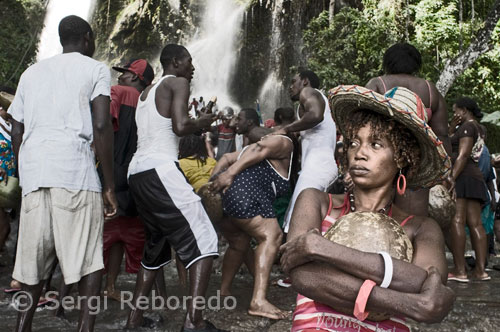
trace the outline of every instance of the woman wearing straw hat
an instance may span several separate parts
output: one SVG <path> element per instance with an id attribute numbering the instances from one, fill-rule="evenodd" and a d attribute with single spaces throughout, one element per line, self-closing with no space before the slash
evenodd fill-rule
<path id="1" fill-rule="evenodd" d="M 425 112 L 422 113 L 422 118 L 426 121 L 437 136 L 443 142 L 448 153 L 451 153 L 451 147 L 448 135 L 448 114 L 444 98 L 433 83 L 415 75 L 420 71 L 422 64 L 422 58 L 420 53 L 413 45 L 406 43 L 396 43 L 387 49 L 384 55 L 382 66 L 385 74 L 371 79 L 366 86 L 368 88 L 382 94 L 397 86 L 401 87 L 405 87 L 414 92 L 420 97 L 425 105 Z M 409 189 L 405 195 L 396 197 L 396 203 L 410 213 L 423 216 L 428 216 L 429 194 L 429 189 L 422 189 L 415 191 Z M 450 185 L 451 181 L 447 179 Z"/>
<path id="2" fill-rule="evenodd" d="M 413 187 L 428 187 L 441 180 L 450 173 L 451 163 L 440 141 L 428 126 L 417 115 L 423 107 L 417 95 L 405 88 L 394 88 L 384 96 L 359 86 L 341 86 L 331 90 L 330 98 L 334 119 L 345 138 L 345 163 L 355 185 L 352 191 L 344 195 L 330 195 L 311 188 L 305 191 L 299 197 L 293 216 L 287 243 L 281 247 L 281 266 L 291 277 L 293 287 L 300 293 L 294 313 L 292 331 L 371 331 L 382 328 L 392 331 L 410 331 L 402 316 L 429 323 L 441 321 L 450 310 L 454 300 L 454 292 L 445 286 L 447 271 L 444 249 L 444 242 L 439 226 L 431 218 L 410 215 L 392 203 L 395 195 L 404 193 L 406 185 Z M 320 236 L 341 217 L 354 211 L 369 211 L 388 215 L 401 225 L 413 247 L 413 258 L 408 262 L 389 257 L 384 253 L 379 254 L 356 250 L 329 240 Z M 376 322 L 365 319 L 369 311 L 389 313 L 391 318 Z M 349 309 L 352 314 L 343 314 L 333 308 Z M 379 239 L 373 238 L 375 248 Z"/>
<path id="3" fill-rule="evenodd" d="M 452 157 L 454 161 L 452 175 L 456 182 L 456 193 L 457 197 L 456 212 L 449 229 L 450 239 L 450 248 L 452 252 L 455 266 L 448 276 L 448 280 L 463 282 L 469 282 L 466 271 L 464 255 L 465 247 L 465 223 L 469 227 L 472 246 L 476 255 L 476 264 L 472 275 L 474 279 L 484 281 L 492 279 L 485 271 L 485 266 L 487 251 L 487 238 L 481 219 L 481 205 L 487 202 L 487 188 L 478 165 L 478 160 L 484 146 L 484 140 L 485 132 L 476 120 L 483 116 L 476 102 L 469 97 L 462 97 L 453 104 L 454 116 L 450 126 L 452 147 Z M 455 131 L 456 125 L 460 126 Z"/>

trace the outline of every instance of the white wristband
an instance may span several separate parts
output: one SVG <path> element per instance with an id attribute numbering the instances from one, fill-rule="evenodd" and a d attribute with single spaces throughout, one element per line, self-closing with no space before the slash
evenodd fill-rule
<path id="1" fill-rule="evenodd" d="M 377 253 L 379 254 L 383 257 L 384 261 L 385 269 L 384 277 L 382 282 L 379 286 L 383 288 L 388 288 L 391 283 L 393 274 L 393 264 L 391 256 L 386 252 L 381 252 Z"/>

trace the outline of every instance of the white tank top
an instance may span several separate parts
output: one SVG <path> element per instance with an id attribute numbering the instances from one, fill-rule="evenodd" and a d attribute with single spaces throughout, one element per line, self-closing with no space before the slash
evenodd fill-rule
<path id="1" fill-rule="evenodd" d="M 158 167 L 170 162 L 178 160 L 178 152 L 179 138 L 173 131 L 171 118 L 167 118 L 160 115 L 156 107 L 155 99 L 157 87 L 161 84 L 164 79 L 176 76 L 170 75 L 166 75 L 159 80 L 150 90 L 144 102 L 139 97 L 135 118 L 137 126 L 137 134 L 138 138 L 137 149 L 130 163 L 128 171 L 129 175 L 134 174 Z"/>
<path id="2" fill-rule="evenodd" d="M 335 162 L 334 156 L 336 141 L 336 126 L 333 120 L 327 98 L 319 90 L 315 90 L 320 93 L 323 98 L 325 103 L 324 116 L 323 121 L 312 128 L 300 132 L 301 136 L 302 156 L 301 160 L 302 172 L 314 172 L 319 171 L 319 175 L 324 175 L 329 178 L 333 177 L 335 178 L 337 174 L 337 168 Z M 297 108 L 297 118 L 300 119 L 299 114 L 299 108 Z"/>

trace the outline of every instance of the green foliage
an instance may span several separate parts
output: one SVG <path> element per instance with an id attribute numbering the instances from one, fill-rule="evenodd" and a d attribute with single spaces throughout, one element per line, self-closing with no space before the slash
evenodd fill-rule
<path id="1" fill-rule="evenodd" d="M 331 26 L 328 20 L 328 13 L 324 12 L 310 22 L 309 26 L 303 35 L 309 57 L 308 62 L 309 67 L 321 77 L 324 87 L 329 88 L 341 84 L 364 84 L 372 77 L 380 73 L 380 61 L 386 48 L 395 42 L 399 36 L 393 34 L 389 19 L 382 17 L 377 20 L 364 16 L 362 12 L 349 8 L 344 8 L 336 16 Z"/>
<path id="2" fill-rule="evenodd" d="M 409 7 L 406 0 L 364 0 L 364 11 L 345 8 L 335 15 L 332 22 L 328 22 L 328 15 L 325 11 L 317 18 L 312 20 L 303 34 L 309 67 L 316 72 L 322 80 L 324 88 L 328 89 L 340 84 L 357 84 L 364 85 L 371 78 L 382 74 L 381 66 L 384 51 L 393 43 L 401 41 L 408 41 L 419 49 L 424 59 L 420 77 L 436 82 L 447 61 L 455 57 L 468 47 L 475 33 L 481 28 L 494 0 L 475 2 L 474 13 L 470 2 L 462 1 L 463 7 L 462 23 L 459 18 L 459 2 L 454 0 L 409 0 Z M 456 80 L 446 96 L 447 105 L 450 111 L 454 100 L 461 96 L 469 96 L 476 100 L 485 113 L 499 110 L 500 100 L 500 22 L 492 36 L 492 49 L 477 60 L 460 76 Z M 494 151 L 500 151 L 500 136 L 491 133 L 500 131 L 500 124 L 488 123 L 489 129 L 488 145 Z"/>
<path id="3" fill-rule="evenodd" d="M 36 60 L 37 41 L 43 22 L 45 11 L 44 3 L 39 0 L 2 0 L 2 4 L 0 7 L 1 26 L 0 33 L 0 85 L 3 85 L 15 88 L 23 71 Z"/>

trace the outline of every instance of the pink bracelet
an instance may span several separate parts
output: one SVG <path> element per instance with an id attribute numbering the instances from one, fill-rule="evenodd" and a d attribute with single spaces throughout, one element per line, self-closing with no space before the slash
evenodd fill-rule
<path id="1" fill-rule="evenodd" d="M 365 311 L 366 305 L 371 292 L 373 288 L 376 284 L 373 280 L 366 279 L 362 285 L 358 293 L 355 303 L 354 310 L 353 314 L 358 320 L 363 321 L 369 316 L 369 312 Z"/>

